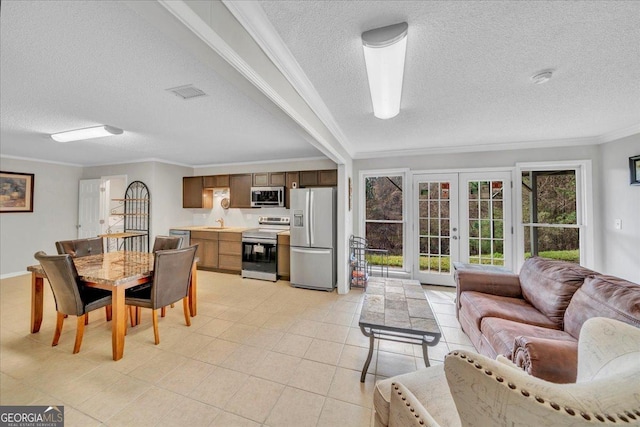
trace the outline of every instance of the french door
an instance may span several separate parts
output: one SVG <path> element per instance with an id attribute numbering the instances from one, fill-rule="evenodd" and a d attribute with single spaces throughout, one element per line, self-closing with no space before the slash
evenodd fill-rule
<path id="1" fill-rule="evenodd" d="M 415 227 L 414 228 L 414 278 L 426 284 L 454 285 L 453 272 L 453 263 L 456 262 L 513 267 L 512 242 L 513 238 L 511 220 L 511 173 L 504 171 L 495 172 L 442 173 L 415 174 L 413 178 Z"/>

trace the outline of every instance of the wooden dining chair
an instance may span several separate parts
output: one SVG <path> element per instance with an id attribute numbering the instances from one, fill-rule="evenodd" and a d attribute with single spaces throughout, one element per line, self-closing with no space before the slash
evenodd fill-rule
<path id="1" fill-rule="evenodd" d="M 155 255 L 152 286 L 139 288 L 133 288 L 125 291 L 125 305 L 151 309 L 153 324 L 155 344 L 159 344 L 158 317 L 157 310 L 182 300 L 186 325 L 191 326 L 188 297 L 192 268 L 197 248 L 197 244 L 186 248 L 158 251 Z"/>
<path id="2" fill-rule="evenodd" d="M 104 290 L 85 286 L 79 278 L 76 268 L 69 254 L 57 255 L 47 255 L 44 251 L 39 251 L 34 256 L 40 263 L 47 277 L 53 293 L 57 312 L 57 319 L 52 346 L 57 346 L 60 337 L 65 317 L 69 315 L 77 315 L 77 330 L 73 353 L 78 353 L 82 342 L 86 317 L 88 312 L 112 304 L 112 297 L 111 292 Z"/>
<path id="3" fill-rule="evenodd" d="M 94 237 L 92 238 L 86 238 L 58 241 L 55 244 L 58 254 L 68 254 L 74 258 L 95 255 L 104 253 L 104 239 L 101 237 Z M 105 308 L 106 321 L 110 321 L 112 317 L 111 304 Z M 85 325 L 88 324 L 89 317 L 88 314 L 85 318 Z"/>

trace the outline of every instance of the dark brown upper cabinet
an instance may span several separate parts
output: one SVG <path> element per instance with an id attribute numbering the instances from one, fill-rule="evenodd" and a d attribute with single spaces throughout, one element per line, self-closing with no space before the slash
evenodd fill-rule
<path id="1" fill-rule="evenodd" d="M 183 208 L 202 208 L 211 209 L 213 205 L 212 191 L 204 189 L 204 181 L 202 176 L 197 176 L 195 177 L 183 177 Z"/>
<path id="2" fill-rule="evenodd" d="M 251 189 L 253 181 L 252 180 L 252 174 L 236 174 L 229 177 L 230 208 L 251 208 Z"/>
<path id="3" fill-rule="evenodd" d="M 204 188 L 227 188 L 230 186 L 229 175 L 212 175 L 203 177 L 204 181 Z"/>

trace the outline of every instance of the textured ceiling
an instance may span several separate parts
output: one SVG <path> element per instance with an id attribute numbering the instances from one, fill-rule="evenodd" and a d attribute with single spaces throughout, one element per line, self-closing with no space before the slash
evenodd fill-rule
<path id="1" fill-rule="evenodd" d="M 307 143 L 294 125 L 278 119 L 155 29 L 122 2 L 31 1 L 3 2 L 1 18 L 1 154 L 85 165 L 156 159 L 188 165 L 218 164 L 321 156 L 320 152 Z M 125 135 L 63 144 L 52 141 L 47 134 L 104 123 L 124 129 Z M 164 89 L 192 83 L 209 95 L 185 101 Z"/>
<path id="2" fill-rule="evenodd" d="M 289 49 L 329 109 L 351 145 L 352 153 L 358 157 L 408 150 L 460 147 L 473 150 L 475 145 L 528 142 L 557 144 L 551 141 L 598 137 L 630 128 L 640 132 L 640 1 L 567 2 L 485 1 L 275 1 L 259 1 L 269 20 Z M 400 114 L 389 121 L 373 118 L 367 84 L 360 36 L 363 31 L 403 21 L 409 24 L 406 65 Z M 530 78 L 535 72 L 549 68 L 556 70 L 551 81 L 542 85 L 531 84 Z"/>
<path id="3" fill-rule="evenodd" d="M 505 147 L 545 146 L 603 142 L 609 136 L 640 132 L 640 1 L 565 2 L 413 1 L 272 1 L 254 3 L 294 58 L 309 86 L 320 97 L 309 101 L 315 111 L 328 110 L 323 120 L 355 158 L 382 156 L 400 152 L 467 151 Z M 1 154 L 85 165 L 157 159 L 191 166 L 315 157 L 322 155 L 286 114 L 277 114 L 216 73 L 214 69 L 120 1 L 3 1 L 0 17 L 0 62 Z M 391 120 L 378 120 L 372 114 L 360 37 L 362 31 L 403 21 L 410 23 L 401 114 Z M 106 123 L 126 130 L 124 136 L 63 144 L 51 142 L 48 133 Z M 210 95 L 184 102 L 164 89 L 192 83 Z M 551 81 L 542 85 L 531 84 L 530 75 L 547 68 L 556 70 Z"/>

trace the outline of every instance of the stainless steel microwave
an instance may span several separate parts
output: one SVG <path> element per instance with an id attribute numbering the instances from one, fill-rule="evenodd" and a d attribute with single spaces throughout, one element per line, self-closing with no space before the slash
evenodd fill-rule
<path id="1" fill-rule="evenodd" d="M 285 207 L 284 198 L 284 187 L 251 187 L 251 207 Z"/>

